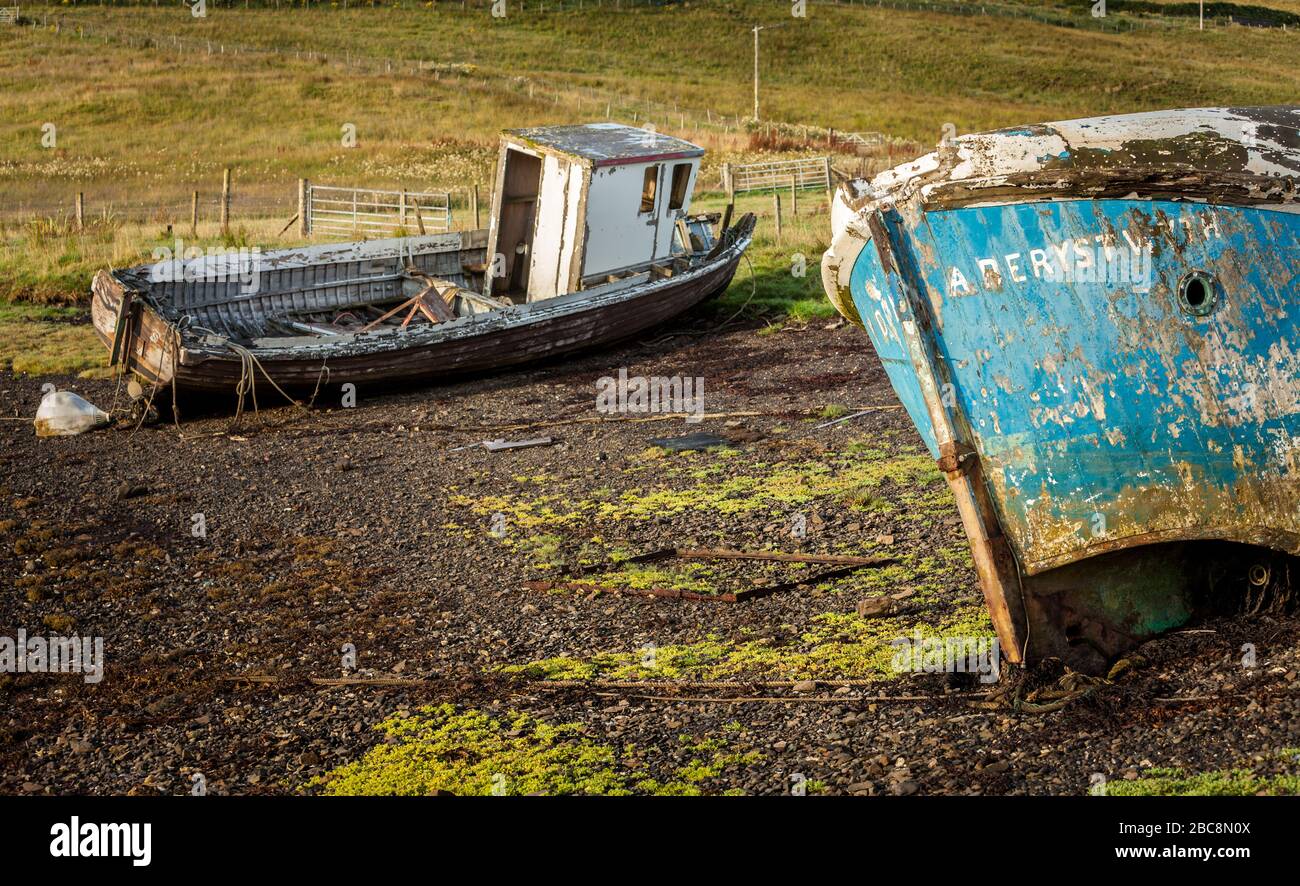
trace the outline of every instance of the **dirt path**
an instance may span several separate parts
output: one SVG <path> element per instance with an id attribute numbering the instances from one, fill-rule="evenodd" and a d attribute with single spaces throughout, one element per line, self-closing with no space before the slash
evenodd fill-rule
<path id="1" fill-rule="evenodd" d="M 1097 779 L 1128 781 L 1155 766 L 1200 773 L 1241 768 L 1261 779 L 1300 772 L 1300 656 L 1296 621 L 1224 621 L 1149 643 L 1132 669 L 1055 713 L 972 707 L 980 682 L 890 672 L 890 640 L 913 633 L 990 635 L 954 506 L 859 331 L 811 328 L 674 338 L 476 382 L 382 395 L 361 389 L 351 409 L 329 390 L 313 412 L 269 409 L 232 432 L 224 415 L 143 429 L 39 441 L 23 421 L 0 427 L 0 636 L 74 633 L 104 637 L 106 669 L 99 684 L 68 675 L 0 675 L 0 791 L 7 793 L 188 793 L 198 772 L 211 793 L 291 792 L 378 747 L 402 748 L 372 727 L 401 712 L 451 702 L 459 712 L 528 713 L 534 723 L 575 724 L 570 738 L 636 790 L 845 793 L 1085 793 Z M 704 377 L 707 412 L 763 412 L 729 420 L 593 423 L 596 379 L 628 374 Z M 613 569 L 610 561 L 666 547 L 719 547 L 892 557 L 892 564 L 819 580 L 820 567 L 777 563 L 682 561 Z M 801 581 L 802 585 L 742 603 L 629 596 L 612 591 L 658 587 L 708 594 Z M 3 414 L 30 417 L 41 394 L 38 381 L 0 373 Z M 731 438 L 727 449 L 669 454 L 649 440 L 700 431 Z M 546 677 L 741 683 L 745 686 L 553 686 Z M 494 453 L 456 448 L 490 437 L 555 436 L 555 446 Z M 807 414 L 832 407 L 890 406 L 827 428 Z M 498 729 L 526 757 L 548 741 L 528 724 Z M 526 582 L 563 583 L 580 568 L 608 592 L 528 589 Z M 111 382 L 64 381 L 101 406 L 113 399 Z M 391 773 L 372 756 L 355 784 L 380 790 Z M 531 430 L 463 430 L 544 419 L 579 420 Z M 321 686 L 309 680 L 344 676 L 414 684 Z M 890 598 L 885 618 L 859 617 L 858 601 Z M 566 772 L 588 764 L 542 755 Z M 1254 644 L 1254 667 L 1242 666 L 1243 644 Z M 466 728 L 442 712 L 433 721 Z"/>

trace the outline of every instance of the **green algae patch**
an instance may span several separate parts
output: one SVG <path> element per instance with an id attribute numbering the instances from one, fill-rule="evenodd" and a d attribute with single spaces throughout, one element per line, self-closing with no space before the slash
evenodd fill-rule
<path id="1" fill-rule="evenodd" d="M 680 737 L 685 751 L 663 780 L 648 775 L 651 750 L 628 744 L 620 748 L 593 740 L 580 723 L 550 724 L 525 713 L 509 712 L 499 717 L 477 710 L 458 711 L 454 705 L 442 704 L 392 716 L 376 726 L 386 741 L 367 752 L 362 758 L 309 781 L 304 790 L 335 796 L 376 795 L 421 796 L 440 793 L 463 795 L 596 794 L 602 795 L 730 793 L 721 789 L 721 781 L 733 768 L 759 762 L 763 757 L 756 751 L 740 751 L 731 746 L 739 727 L 731 723 L 720 736 Z"/>
<path id="2" fill-rule="evenodd" d="M 653 589 L 667 589 L 704 594 L 722 593 L 726 589 L 719 589 L 716 570 L 704 564 L 696 562 L 685 562 L 670 568 L 657 565 L 641 564 L 627 564 L 618 570 L 584 577 L 583 582 L 615 591 L 620 590 L 647 591 Z"/>
<path id="3" fill-rule="evenodd" d="M 1136 780 L 1117 780 L 1106 783 L 1106 794 L 1112 796 L 1252 796 L 1256 795 L 1287 796 L 1300 796 L 1300 775 L 1289 774 L 1271 775 L 1257 775 L 1246 769 L 1220 770 L 1191 774 L 1179 769 L 1152 768 Z"/>
<path id="4" fill-rule="evenodd" d="M 867 451 L 846 454 L 829 459 L 781 462 L 773 465 L 757 464 L 748 467 L 759 473 L 719 477 L 709 466 L 681 472 L 691 482 L 679 488 L 635 488 L 620 492 L 600 489 L 589 498 L 576 500 L 560 493 L 505 493 L 477 496 L 456 493 L 448 500 L 481 516 L 502 515 L 511 526 L 528 531 L 575 526 L 591 521 L 614 522 L 643 521 L 691 513 L 707 513 L 725 516 L 776 513 L 822 500 L 867 501 L 869 496 L 885 497 L 884 484 L 903 490 L 930 489 L 930 500 L 952 506 L 941 474 L 928 454 Z M 625 473 L 635 473 L 633 464 Z"/>
<path id="5" fill-rule="evenodd" d="M 642 649 L 598 653 L 588 657 L 563 656 L 499 667 L 500 672 L 547 680 L 633 680 L 762 678 L 767 679 L 892 679 L 903 675 L 895 666 L 897 648 L 893 642 L 902 639 L 988 639 L 993 629 L 983 605 L 964 605 L 932 625 L 891 619 L 865 619 L 855 613 L 826 613 L 816 616 L 807 630 L 793 642 L 781 645 L 769 638 L 730 641 L 713 634 L 698 642 L 654 647 L 652 655 Z"/>

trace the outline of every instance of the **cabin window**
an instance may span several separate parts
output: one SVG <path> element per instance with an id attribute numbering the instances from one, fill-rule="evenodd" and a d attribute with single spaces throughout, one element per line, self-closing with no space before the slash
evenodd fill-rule
<path id="1" fill-rule="evenodd" d="M 657 185 L 660 167 L 656 165 L 648 166 L 645 171 L 639 213 L 653 213 L 656 200 Z"/>
<path id="2" fill-rule="evenodd" d="M 671 188 L 669 210 L 682 210 L 686 200 L 687 186 L 690 178 L 691 164 L 687 163 L 683 163 L 674 165 Z"/>

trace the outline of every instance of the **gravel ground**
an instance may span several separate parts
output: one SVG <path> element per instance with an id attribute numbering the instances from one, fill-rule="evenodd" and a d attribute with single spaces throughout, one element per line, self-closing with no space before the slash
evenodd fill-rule
<path id="1" fill-rule="evenodd" d="M 374 726 L 395 713 L 449 701 L 460 710 L 522 711 L 548 723 L 578 723 L 593 742 L 649 749 L 637 758 L 645 774 L 668 781 L 689 762 L 692 740 L 723 736 L 736 757 L 692 782 L 703 792 L 783 793 L 800 783 L 830 794 L 1083 794 L 1098 780 L 1133 780 L 1155 766 L 1195 773 L 1242 768 L 1262 777 L 1296 772 L 1300 730 L 1300 621 L 1227 618 L 1151 642 L 1123 673 L 1053 711 L 971 704 L 988 686 L 941 675 L 886 676 L 822 661 L 816 684 L 765 686 L 802 677 L 778 659 L 827 613 L 851 619 L 860 599 L 891 599 L 898 625 L 967 623 L 982 606 L 959 523 L 941 482 L 916 473 L 921 445 L 859 330 L 820 323 L 763 334 L 753 329 L 662 339 L 485 380 L 385 394 L 359 389 L 355 408 L 340 408 L 338 391 L 323 391 L 313 411 L 269 407 L 232 429 L 229 414 L 197 415 L 182 423 L 37 440 L 29 423 L 8 420 L 0 431 L 0 636 L 72 633 L 104 637 L 106 668 L 98 684 L 69 675 L 0 674 L 0 793 L 186 794 L 200 772 L 210 793 L 289 793 L 386 741 Z M 615 555 L 694 546 L 883 555 L 897 562 L 735 603 L 527 588 L 526 581 L 564 582 L 561 569 Z M 707 642 L 732 651 L 749 642 L 777 654 L 728 671 L 745 687 L 552 685 L 501 669 L 560 657 L 576 661 Z M 591 423 L 596 380 L 623 367 L 631 374 L 703 376 L 708 411 L 733 414 L 693 425 L 675 421 Z M 787 565 L 738 563 L 699 574 L 722 591 L 808 577 Z M 0 373 L 0 403 L 6 416 L 32 416 L 44 381 Z M 704 430 L 733 440 L 724 452 L 666 454 L 648 441 Z M 557 438 L 553 446 L 492 453 L 466 443 L 544 435 Z M 828 428 L 807 416 L 831 406 L 884 407 Z M 1003 677 L 1003 685 L 1054 687 L 1062 674 L 1048 667 Z M 62 379 L 63 383 L 104 407 L 114 399 L 113 383 Z M 533 429 L 477 430 L 540 420 L 577 420 Z M 310 679 L 346 677 L 381 682 L 327 686 Z M 784 493 L 764 499 L 763 482 L 781 475 Z M 355 666 L 344 667 L 344 644 L 355 647 Z M 1252 666 L 1243 666 L 1243 644 L 1254 646 Z"/>

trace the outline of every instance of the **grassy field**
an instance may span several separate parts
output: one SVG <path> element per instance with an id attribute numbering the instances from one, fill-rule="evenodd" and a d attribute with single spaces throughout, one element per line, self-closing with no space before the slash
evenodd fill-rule
<path id="1" fill-rule="evenodd" d="M 731 122 L 751 112 L 751 22 L 780 25 L 762 34 L 762 117 L 794 124 L 885 132 L 928 146 L 949 121 L 961 132 L 1038 120 L 1188 105 L 1284 103 L 1300 93 L 1299 29 L 1144 27 L 1127 33 L 1099 30 L 1081 0 L 990 5 L 1060 15 L 1070 28 L 1010 15 L 974 16 L 849 5 L 809 4 L 807 18 L 792 19 L 785 3 L 727 0 L 717 3 L 541 12 L 536 3 L 496 20 L 485 8 L 417 5 L 394 8 L 258 9 L 209 7 L 208 17 L 196 20 L 185 7 L 24 7 L 25 16 L 53 16 L 48 27 L 0 29 L 0 298 L 71 302 L 82 298 L 94 268 L 140 261 L 175 225 L 188 227 L 189 194 L 201 191 L 206 241 L 223 167 L 234 168 L 236 234 L 266 246 L 293 242 L 276 234 L 293 213 L 295 180 L 440 189 L 488 183 L 495 157 L 495 134 L 500 128 L 611 117 L 691 137 L 710 150 L 703 187 L 717 189 L 717 167 L 777 148 L 782 153 L 825 153 L 819 144 L 759 142 L 742 129 L 708 125 L 724 114 Z M 794 250 L 814 261 L 825 232 L 809 222 L 789 228 L 783 250 L 755 253 L 765 280 L 777 280 Z M 79 235 L 63 223 L 79 190 L 97 224 Z M 1114 2 L 1110 19 L 1149 20 Z M 342 147 L 341 130 L 355 125 L 357 147 Z M 43 146 L 44 125 L 53 123 L 56 144 Z M 1279 10 L 1300 7 L 1296 0 L 1273 0 Z"/>

